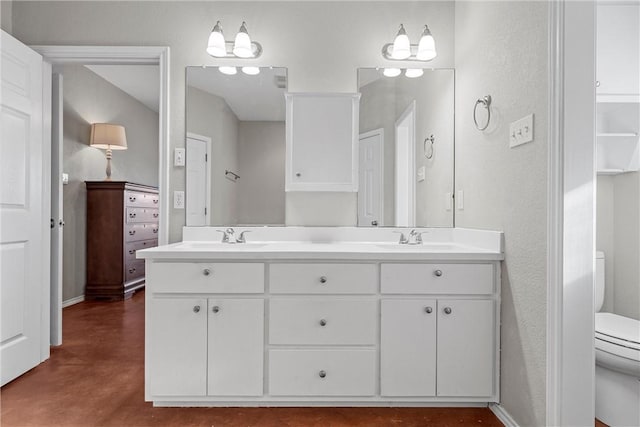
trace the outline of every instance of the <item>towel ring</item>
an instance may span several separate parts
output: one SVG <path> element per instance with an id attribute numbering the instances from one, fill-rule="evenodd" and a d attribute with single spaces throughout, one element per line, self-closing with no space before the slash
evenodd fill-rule
<path id="1" fill-rule="evenodd" d="M 424 154 L 427 159 L 432 159 L 434 153 L 434 149 L 433 145 L 435 141 L 434 139 L 434 135 L 433 134 L 429 136 L 431 137 L 426 138 L 423 142 L 423 146 Z M 427 147 L 427 142 L 431 142 L 430 143 Z"/>
<path id="2" fill-rule="evenodd" d="M 483 131 L 489 126 L 491 118 L 491 112 L 490 107 L 492 100 L 491 95 L 487 95 L 482 98 L 477 100 L 475 104 L 473 114 L 473 118 L 475 125 L 478 130 Z M 481 127 L 477 120 L 477 109 L 478 105 L 483 105 L 487 112 L 487 117 L 486 124 Z"/>

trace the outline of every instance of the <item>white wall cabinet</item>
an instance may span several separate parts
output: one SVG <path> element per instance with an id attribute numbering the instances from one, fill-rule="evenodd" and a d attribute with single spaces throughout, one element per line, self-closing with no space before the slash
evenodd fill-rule
<path id="1" fill-rule="evenodd" d="M 354 192 L 358 190 L 358 157 L 359 101 L 360 95 L 343 93 L 332 94 L 288 93 L 286 97 L 286 168 L 285 191 L 331 191 Z"/>

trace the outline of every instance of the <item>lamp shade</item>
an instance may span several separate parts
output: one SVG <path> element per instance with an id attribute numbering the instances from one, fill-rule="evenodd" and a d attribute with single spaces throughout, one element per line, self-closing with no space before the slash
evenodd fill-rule
<path id="1" fill-rule="evenodd" d="M 402 23 L 394 41 L 391 55 L 393 59 L 397 59 L 400 60 L 408 58 L 411 54 L 410 42 Z"/>
<path id="2" fill-rule="evenodd" d="M 233 53 L 240 58 L 250 58 L 254 56 L 252 46 L 251 40 L 246 28 L 246 24 L 244 21 L 241 26 L 239 31 L 236 36 L 233 49 Z"/>
<path id="3" fill-rule="evenodd" d="M 211 32 L 208 40 L 207 53 L 212 56 L 217 57 L 224 57 L 227 55 L 226 44 L 222 30 L 220 25 L 220 21 L 218 21 Z"/>
<path id="4" fill-rule="evenodd" d="M 123 126 L 119 125 L 103 123 L 96 123 L 91 125 L 90 146 L 102 149 L 123 150 L 127 150 L 127 143 L 125 129 Z"/>
<path id="5" fill-rule="evenodd" d="M 430 31 L 426 25 L 420 40 L 416 57 L 419 60 L 423 60 L 427 61 L 432 59 L 437 56 L 434 39 Z"/>

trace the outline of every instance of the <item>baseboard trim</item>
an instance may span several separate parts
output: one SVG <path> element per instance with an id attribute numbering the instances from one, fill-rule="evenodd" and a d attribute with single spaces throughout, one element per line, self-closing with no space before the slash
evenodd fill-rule
<path id="1" fill-rule="evenodd" d="M 62 308 L 65 308 L 79 303 L 85 301 L 85 295 L 80 295 L 80 296 L 69 299 L 62 302 Z"/>
<path id="2" fill-rule="evenodd" d="M 503 424 L 507 427 L 519 427 L 519 426 L 507 411 L 500 404 L 494 403 L 490 403 L 489 406 L 490 409 Z"/>

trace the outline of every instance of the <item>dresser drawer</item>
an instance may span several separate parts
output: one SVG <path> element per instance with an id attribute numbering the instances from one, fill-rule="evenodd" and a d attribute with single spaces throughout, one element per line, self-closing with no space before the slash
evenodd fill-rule
<path id="1" fill-rule="evenodd" d="M 136 241 L 157 239 L 158 231 L 159 228 L 157 224 L 126 224 L 125 229 L 125 242 L 132 242 Z"/>
<path id="2" fill-rule="evenodd" d="M 374 345 L 376 341 L 376 321 L 377 305 L 375 300 L 342 300 L 318 298 L 311 299 L 297 298 L 279 298 L 275 297 L 270 300 L 269 320 L 269 336 L 270 344 L 304 345 Z"/>
<path id="3" fill-rule="evenodd" d="M 145 273 L 145 265 L 144 260 L 134 260 L 126 263 L 125 268 L 125 283 L 141 277 L 144 277 Z"/>
<path id="4" fill-rule="evenodd" d="M 381 264 L 381 292 L 396 294 L 490 294 L 494 292 L 494 266 L 490 264 L 444 264 L 431 263 L 427 264 Z"/>
<path id="5" fill-rule="evenodd" d="M 307 263 L 303 264 L 273 264 L 270 268 L 270 292 L 275 294 L 286 293 L 315 294 L 372 294 L 377 292 L 378 283 L 377 276 L 377 266 L 373 264 L 332 264 Z"/>
<path id="6" fill-rule="evenodd" d="M 269 355 L 269 394 L 273 396 L 371 396 L 375 395 L 376 371 L 376 363 L 375 350 L 364 349 L 360 350 L 270 350 Z"/>
<path id="7" fill-rule="evenodd" d="M 126 223 L 157 223 L 159 219 L 159 210 L 152 208 L 128 207 L 126 209 Z"/>
<path id="8" fill-rule="evenodd" d="M 128 190 L 125 193 L 125 205 L 128 207 L 159 207 L 159 198 L 158 194 L 140 192 Z"/>
<path id="9" fill-rule="evenodd" d="M 185 262 L 154 262 L 147 266 L 147 284 L 153 292 L 207 293 L 264 293 L 264 263 L 229 263 Z"/>
<path id="10" fill-rule="evenodd" d="M 149 240 L 129 243 L 125 244 L 125 262 L 127 263 L 136 260 L 136 252 L 139 250 L 156 247 L 158 244 L 158 239 L 152 239 L 154 240 Z"/>

